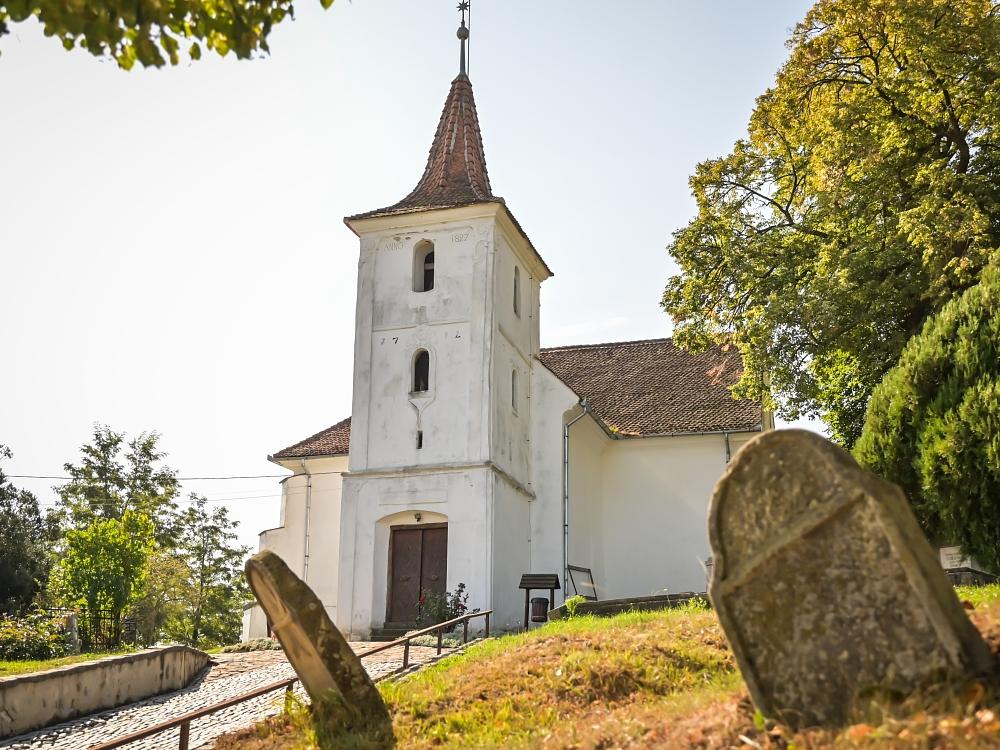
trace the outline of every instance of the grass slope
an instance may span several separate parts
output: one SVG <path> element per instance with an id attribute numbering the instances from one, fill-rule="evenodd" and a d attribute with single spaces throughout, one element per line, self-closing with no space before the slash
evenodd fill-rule
<path id="1" fill-rule="evenodd" d="M 858 723 L 838 732 L 814 730 L 795 734 L 753 712 L 713 612 L 689 608 L 656 613 L 632 613 L 612 618 L 583 617 L 554 622 L 533 632 L 491 640 L 398 682 L 379 685 L 392 715 L 398 748 L 409 750 L 444 748 L 792 748 L 1000 748 L 1000 684 L 981 680 L 915 697 L 904 706 L 874 708 Z M 313 722 L 303 707 L 218 742 L 216 750 L 305 750 L 315 748 L 376 748 L 365 737 L 324 734 L 336 721 Z M 959 595 L 976 607 L 969 613 L 996 652 L 1000 651 L 1000 586 L 960 591 Z"/>
<path id="2" fill-rule="evenodd" d="M 99 659 L 114 654 L 110 652 L 101 652 L 99 653 L 87 653 L 45 660 L 0 661 L 0 677 L 4 677 L 37 672 L 78 663 Z"/>

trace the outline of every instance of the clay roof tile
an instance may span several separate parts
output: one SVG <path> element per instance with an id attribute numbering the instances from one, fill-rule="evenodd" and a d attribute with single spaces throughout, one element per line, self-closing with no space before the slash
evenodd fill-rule
<path id="1" fill-rule="evenodd" d="M 700 354 L 693 354 L 676 347 L 669 338 L 541 349 L 540 361 L 581 397 L 586 397 L 594 414 L 611 431 L 622 437 L 644 437 L 671 433 L 757 430 L 761 428 L 763 414 L 760 402 L 734 399 L 729 390 L 742 374 L 742 360 L 736 348 L 714 347 Z M 273 455 L 277 459 L 348 454 L 351 419 L 347 419 Z"/>
<path id="2" fill-rule="evenodd" d="M 471 81 L 463 72 L 454 79 L 437 128 L 423 175 L 411 193 L 394 205 L 349 217 L 348 220 L 368 218 L 444 208 L 450 208 L 487 202 L 504 202 L 492 193 L 485 158 L 482 138 Z"/>

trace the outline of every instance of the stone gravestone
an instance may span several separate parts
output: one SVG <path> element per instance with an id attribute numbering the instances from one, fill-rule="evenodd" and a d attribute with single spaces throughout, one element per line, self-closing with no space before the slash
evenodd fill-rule
<path id="1" fill-rule="evenodd" d="M 249 559 L 245 567 L 246 576 L 252 590 L 270 620 L 272 629 L 315 706 L 320 703 L 339 704 L 347 711 L 346 725 L 363 726 L 391 737 L 391 720 L 380 695 L 358 657 L 328 616 L 321 602 L 307 585 L 291 571 L 280 557 L 266 549 Z"/>
<path id="2" fill-rule="evenodd" d="M 921 685 L 990 670 L 991 657 L 976 628 L 970 623 L 900 489 L 861 469 L 849 454 L 814 432 L 781 429 L 757 436 L 738 453 L 715 488 L 710 508 L 709 533 L 714 558 L 710 596 L 757 709 L 794 727 L 818 725 L 837 726 L 849 722 L 866 698 L 906 695 Z"/>

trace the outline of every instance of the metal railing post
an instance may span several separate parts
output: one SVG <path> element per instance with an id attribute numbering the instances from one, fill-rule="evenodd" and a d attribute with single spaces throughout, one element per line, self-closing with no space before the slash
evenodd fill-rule
<path id="1" fill-rule="evenodd" d="M 443 630 L 439 629 L 437 633 L 437 653 L 439 656 L 442 652 L 443 638 Z"/>
<path id="2" fill-rule="evenodd" d="M 463 623 L 463 643 L 468 643 L 469 618 L 466 618 Z"/>
<path id="3" fill-rule="evenodd" d="M 404 644 L 403 657 L 403 669 L 407 669 L 409 662 L 410 640 L 406 640 Z"/>
<path id="4" fill-rule="evenodd" d="M 179 750 L 189 750 L 190 721 L 185 721 L 180 725 L 179 744 Z"/>

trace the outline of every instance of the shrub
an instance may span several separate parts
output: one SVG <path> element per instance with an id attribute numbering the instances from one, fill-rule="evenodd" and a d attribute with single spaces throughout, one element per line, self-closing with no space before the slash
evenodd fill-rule
<path id="1" fill-rule="evenodd" d="M 418 612 L 418 624 L 425 627 L 444 622 L 466 614 L 468 597 L 465 584 L 460 581 L 453 592 L 438 593 L 425 591 L 420 597 Z"/>
<path id="2" fill-rule="evenodd" d="M 578 606 L 586 602 L 588 600 L 584 596 L 577 594 L 566 599 L 564 602 L 565 609 L 568 617 L 572 617 L 576 616 Z"/>
<path id="3" fill-rule="evenodd" d="M 8 618 L 0 619 L 0 660 L 37 660 L 55 658 L 67 655 L 71 651 L 61 622 L 42 612 L 30 614 L 22 618 Z"/>
<path id="4" fill-rule="evenodd" d="M 906 346 L 896 367 L 886 375 L 869 402 L 864 429 L 853 451 L 861 465 L 901 486 L 911 501 L 921 526 L 932 540 L 960 544 L 965 553 L 993 570 L 1000 570 L 1000 357 L 1000 268 L 995 264 L 984 272 L 980 282 L 944 306 Z"/>

